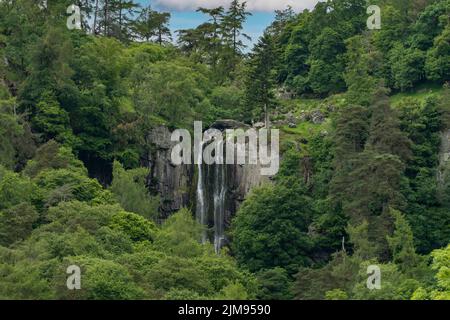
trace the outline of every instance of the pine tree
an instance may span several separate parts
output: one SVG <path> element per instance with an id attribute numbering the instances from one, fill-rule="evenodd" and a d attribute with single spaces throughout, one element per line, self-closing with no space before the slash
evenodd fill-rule
<path id="1" fill-rule="evenodd" d="M 335 150 L 335 166 L 339 168 L 345 160 L 351 157 L 356 153 L 362 152 L 369 135 L 369 128 L 370 114 L 367 108 L 355 105 L 351 105 L 341 109 L 334 120 L 335 134 L 334 132 Z"/>
<path id="2" fill-rule="evenodd" d="M 377 152 L 395 155 L 404 161 L 410 159 L 412 155 L 411 152 L 412 143 L 404 132 L 400 131 L 400 121 L 397 114 L 395 112 L 389 105 L 389 97 L 385 94 L 385 90 L 381 89 L 375 96 L 376 101 L 372 107 L 372 113 L 370 135 L 368 142 L 368 148 Z"/>
<path id="3" fill-rule="evenodd" d="M 201 38 L 199 43 L 204 53 L 209 54 L 209 62 L 213 69 L 216 70 L 219 59 L 220 53 L 223 45 L 222 26 L 223 21 L 224 17 L 224 7 L 212 8 L 214 9 L 199 8 L 196 12 L 200 12 L 209 16 L 208 22 L 201 25 L 197 28 L 202 38 Z"/>
<path id="4" fill-rule="evenodd" d="M 364 36 L 356 36 L 346 40 L 347 51 L 345 55 L 346 61 L 346 67 L 344 75 L 344 79 L 348 90 L 347 91 L 346 96 L 349 103 L 365 106 L 371 105 L 374 101 L 376 91 L 382 82 L 381 77 L 379 73 L 382 65 L 381 61 L 382 57 L 381 53 L 373 47 L 371 38 Z"/>
<path id="5" fill-rule="evenodd" d="M 110 37 L 114 37 L 122 41 L 126 41 L 130 39 L 131 35 L 131 29 L 133 22 L 133 17 L 136 13 L 139 6 L 132 0 L 98 0 L 95 7 L 94 22 L 94 26 L 93 28 L 94 34 L 99 34 Z"/>
<path id="6" fill-rule="evenodd" d="M 274 56 L 275 53 L 272 40 L 269 34 L 265 33 L 259 40 L 250 56 L 250 59 L 248 63 L 248 75 L 246 81 L 246 102 L 249 109 L 247 112 L 247 118 L 249 113 L 258 114 L 264 113 L 264 120 L 267 128 L 269 128 L 269 114 L 271 109 L 274 105 L 273 89 L 274 87 L 273 70 L 275 57 Z"/>
<path id="7" fill-rule="evenodd" d="M 242 33 L 243 25 L 248 17 L 252 14 L 246 10 L 247 3 L 245 1 L 241 4 L 239 0 L 233 0 L 230 5 L 230 6 L 223 19 L 223 30 L 225 41 L 228 45 L 232 47 L 234 55 L 239 55 L 242 53 L 242 49 L 247 48 L 240 38 L 241 36 L 248 40 L 251 40 L 251 37 L 244 33 Z"/>
<path id="8" fill-rule="evenodd" d="M 161 45 L 165 42 L 171 39 L 171 33 L 168 25 L 170 20 L 171 14 L 167 12 L 159 12 L 152 9 L 150 5 L 146 8 L 142 9 L 139 16 L 135 22 L 133 26 L 134 31 L 140 39 L 144 39 L 148 42 L 152 39 L 156 38 L 156 42 Z"/>
<path id="9" fill-rule="evenodd" d="M 401 271 L 410 275 L 422 260 L 420 256 L 416 254 L 414 243 L 414 237 L 411 229 L 404 215 L 400 211 L 391 209 L 391 214 L 395 220 L 394 223 L 395 229 L 392 235 L 387 237 L 387 238 L 392 255 L 394 263 L 398 265 Z"/>

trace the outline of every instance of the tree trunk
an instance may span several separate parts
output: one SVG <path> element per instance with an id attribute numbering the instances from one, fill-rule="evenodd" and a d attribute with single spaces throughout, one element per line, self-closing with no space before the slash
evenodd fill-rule
<path id="1" fill-rule="evenodd" d="M 158 41 L 159 45 L 162 45 L 162 31 L 160 27 L 158 30 Z"/>
<path id="2" fill-rule="evenodd" d="M 123 20 L 122 17 L 123 13 L 122 12 L 122 1 L 119 1 L 119 31 L 120 35 L 119 36 L 121 40 L 122 38 L 122 26 L 123 28 L 122 23 L 123 23 L 122 20 Z"/>
<path id="3" fill-rule="evenodd" d="M 108 19 L 109 13 L 108 9 L 109 4 L 108 0 L 105 0 L 104 15 L 104 35 L 107 36 L 108 36 Z"/>
<path id="4" fill-rule="evenodd" d="M 233 46 L 234 54 L 236 57 L 237 51 L 237 32 L 236 27 L 233 32 Z"/>
<path id="5" fill-rule="evenodd" d="M 270 129 L 269 116 L 268 106 L 267 101 L 264 105 L 265 121 L 265 125 L 266 129 Z"/>

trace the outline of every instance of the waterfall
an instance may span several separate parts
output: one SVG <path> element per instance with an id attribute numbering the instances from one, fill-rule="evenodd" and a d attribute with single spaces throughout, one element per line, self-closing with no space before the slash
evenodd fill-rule
<path id="1" fill-rule="evenodd" d="M 215 156 L 215 164 L 211 171 L 208 170 L 204 171 L 205 168 L 202 164 L 203 143 L 202 142 L 199 148 L 199 153 L 197 156 L 198 178 L 196 194 L 197 198 L 196 207 L 196 218 L 199 223 L 207 229 L 209 223 L 208 216 L 207 201 L 211 201 L 209 195 L 212 194 L 213 198 L 214 213 L 214 244 L 215 252 L 219 253 L 224 244 L 225 238 L 225 213 L 226 191 L 226 166 L 224 163 L 224 158 L 222 152 L 219 151 L 223 146 L 223 142 L 219 142 L 216 150 L 217 152 Z M 205 190 L 205 182 L 212 181 L 213 183 L 211 194 Z M 208 240 L 206 229 L 202 235 L 202 243 L 206 243 Z M 214 178 L 210 181 L 209 177 Z"/>
<path id="2" fill-rule="evenodd" d="M 197 189 L 196 216 L 197 220 L 202 226 L 206 226 L 206 220 L 205 199 L 204 186 L 202 166 L 203 143 L 200 144 L 198 151 L 197 159 L 198 165 L 198 176 Z M 205 243 L 207 241 L 206 230 L 202 233 L 202 243 Z"/>
<path id="3" fill-rule="evenodd" d="M 224 228 L 225 211 L 226 189 L 226 165 L 224 164 L 223 153 L 218 152 L 216 156 L 215 172 L 214 183 L 214 242 L 215 252 L 218 253 L 222 247 L 225 239 Z M 218 150 L 220 150 L 224 143 L 219 141 Z"/>

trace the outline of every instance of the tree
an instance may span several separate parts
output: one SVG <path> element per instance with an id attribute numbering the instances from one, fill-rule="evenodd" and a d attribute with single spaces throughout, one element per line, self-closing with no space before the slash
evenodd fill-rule
<path id="1" fill-rule="evenodd" d="M 385 54 L 389 52 L 394 46 L 398 42 L 403 41 L 406 37 L 406 31 L 407 25 L 406 21 L 402 17 L 401 13 L 398 9 L 391 5 L 385 5 L 382 10 L 382 28 L 373 34 L 374 43 L 377 48 L 381 52 Z"/>
<path id="2" fill-rule="evenodd" d="M 111 229 L 120 231 L 127 235 L 131 240 L 136 242 L 143 241 L 153 241 L 157 232 L 155 224 L 140 216 L 136 214 L 122 211 L 120 211 L 112 216 L 109 226 Z"/>
<path id="3" fill-rule="evenodd" d="M 210 64 L 213 70 L 216 70 L 219 62 L 219 59 L 223 44 L 222 39 L 222 25 L 224 17 L 224 7 L 218 7 L 211 9 L 204 8 L 200 8 L 196 11 L 208 15 L 209 19 L 208 22 L 201 24 L 197 29 L 197 35 L 200 35 L 199 43 L 201 52 L 209 57 L 207 63 Z"/>
<path id="4" fill-rule="evenodd" d="M 326 297 L 325 295 L 326 300 L 348 300 L 348 296 L 347 293 L 339 289 L 335 289 L 326 292 Z"/>
<path id="5" fill-rule="evenodd" d="M 0 165 L 2 165 L 9 169 L 22 169 L 25 162 L 32 157 L 35 150 L 35 137 L 32 133 L 29 124 L 24 119 L 23 115 L 17 114 L 16 107 L 16 101 L 14 98 L 2 101 L 0 97 Z"/>
<path id="6" fill-rule="evenodd" d="M 310 63 L 310 70 L 308 76 L 309 84 L 314 93 L 322 97 L 329 93 L 338 93 L 344 88 L 344 84 L 341 73 L 342 65 L 335 64 L 337 65 L 330 64 L 324 60 L 311 60 Z"/>
<path id="7" fill-rule="evenodd" d="M 245 46 L 240 38 L 241 36 L 247 40 L 251 40 L 251 37 L 244 33 L 242 33 L 243 25 L 248 17 L 252 14 L 246 10 L 247 4 L 246 2 L 239 3 L 241 2 L 238 0 L 233 0 L 230 4 L 229 8 L 225 15 L 223 19 L 223 30 L 225 41 L 227 44 L 231 46 L 235 55 L 240 55 Z"/>
<path id="8" fill-rule="evenodd" d="M 218 299 L 223 300 L 249 300 L 248 293 L 247 295 L 246 289 L 242 284 L 238 283 L 232 283 L 227 286 L 221 290 L 220 294 L 218 295 Z"/>
<path id="9" fill-rule="evenodd" d="M 131 274 L 125 267 L 113 261 L 85 256 L 65 258 L 63 265 L 77 265 L 81 268 L 83 276 L 83 283 L 82 281 L 83 290 L 78 290 L 72 296 L 70 290 L 60 288 L 60 296 L 66 298 L 84 300 L 133 300 L 142 299 L 145 294 L 138 284 L 134 282 Z M 64 270 L 60 270 L 60 274 L 64 274 Z"/>
<path id="10" fill-rule="evenodd" d="M 346 49 L 347 51 L 345 55 L 346 61 L 346 67 L 344 75 L 343 74 L 348 89 L 346 95 L 349 103 L 358 105 L 367 106 L 371 105 L 374 101 L 375 93 L 377 89 L 382 83 L 382 75 L 380 75 L 378 70 L 382 67 L 382 60 L 381 53 L 374 48 L 371 38 L 363 36 L 356 36 L 346 40 Z"/>
<path id="11" fill-rule="evenodd" d="M 365 258 L 372 258 L 376 255 L 384 259 L 387 254 L 387 243 L 384 236 L 392 230 L 392 220 L 388 215 L 389 205 L 400 209 L 404 204 L 404 198 L 402 192 L 403 181 L 402 176 L 405 166 L 400 157 L 408 158 L 410 142 L 400 130 L 398 119 L 392 114 L 386 97 L 378 95 L 379 98 L 373 107 L 370 128 L 368 124 L 368 111 L 361 107 L 347 107 L 336 118 L 334 176 L 331 182 L 330 196 L 349 218 L 349 223 L 362 242 L 372 241 L 373 245 L 368 246 L 364 244 Z M 359 228 L 367 223 L 367 231 L 363 232 L 354 228 Z M 369 250 L 371 246 L 374 250 Z"/>
<path id="12" fill-rule="evenodd" d="M 296 280 L 293 287 L 293 291 L 297 300 L 318 300 L 327 298 L 336 298 L 337 295 L 341 298 L 349 297 L 352 289 L 356 283 L 361 261 L 359 257 L 355 256 L 350 256 L 341 251 L 334 254 L 330 262 L 321 268 L 301 268 L 296 275 Z"/>
<path id="13" fill-rule="evenodd" d="M 308 258 L 311 242 L 307 234 L 307 229 L 311 219 L 311 210 L 309 200 L 306 196 L 298 196 L 296 187 L 274 186 L 268 185 L 255 190 L 242 205 L 232 224 L 232 250 L 238 262 L 252 271 L 281 267 L 287 270 L 291 275 L 297 271 L 300 266 L 305 266 L 310 262 Z"/>
<path id="14" fill-rule="evenodd" d="M 73 70 L 69 65 L 68 61 L 72 52 L 72 47 L 65 34 L 60 28 L 49 28 L 46 32 L 41 41 L 37 41 L 30 49 L 31 60 L 28 69 L 29 75 L 24 82 L 19 92 L 19 103 L 22 110 L 31 112 L 33 116 L 36 112 L 37 103 L 44 99 L 44 95 L 49 94 L 56 98 L 58 102 L 62 103 L 70 99 L 77 100 L 77 90 L 71 78 L 73 74 Z M 56 120 L 63 122 L 68 120 L 63 118 Z"/>
<path id="15" fill-rule="evenodd" d="M 433 40 L 440 35 L 446 27 L 448 23 L 448 6 L 450 5 L 449 0 L 444 0 L 442 1 L 434 1 L 427 5 L 421 13 L 413 26 L 413 33 L 411 37 L 411 41 L 414 47 L 419 49 L 425 51 L 433 47 Z"/>
<path id="16" fill-rule="evenodd" d="M 396 265 L 391 263 L 387 264 L 381 264 L 374 261 L 364 261 L 360 266 L 357 283 L 352 290 L 352 298 L 359 300 L 409 300 L 420 285 L 419 281 L 408 277 L 401 273 Z M 367 267 L 374 264 L 379 265 L 382 276 L 382 285 L 380 290 L 367 290 Z"/>
<path id="17" fill-rule="evenodd" d="M 168 26 L 171 14 L 167 12 L 159 12 L 154 10 L 149 6 L 141 10 L 140 14 L 135 22 L 133 27 L 136 33 L 139 37 L 144 39 L 148 42 L 152 39 L 156 37 L 156 42 L 160 45 L 167 41 L 171 39 L 171 34 L 170 30 Z"/>
<path id="18" fill-rule="evenodd" d="M 435 250 L 431 253 L 432 260 L 431 268 L 435 272 L 435 282 L 429 289 L 424 286 L 420 287 L 416 290 L 410 300 L 450 300 L 450 293 L 449 268 L 448 268 L 450 257 L 450 244 L 448 246 L 441 249 Z"/>
<path id="19" fill-rule="evenodd" d="M 134 95 L 134 101 L 137 111 L 144 116 L 157 115 L 165 119 L 172 125 L 177 125 L 189 122 L 193 115 L 205 111 L 205 91 L 208 86 L 207 79 L 203 74 L 191 66 L 187 66 L 175 60 L 170 62 L 158 62 L 139 67 L 139 69 L 135 69 L 131 76 L 132 88 Z"/>
<path id="20" fill-rule="evenodd" d="M 334 119 L 334 127 L 335 127 L 333 139 L 335 143 L 334 150 L 335 148 L 335 168 L 341 167 L 345 163 L 344 160 L 353 157 L 355 153 L 359 153 L 363 151 L 367 140 L 369 136 L 370 120 L 370 114 L 367 109 L 356 105 L 350 105 L 343 108 L 336 115 Z"/>
<path id="21" fill-rule="evenodd" d="M 311 87 L 316 94 L 323 95 L 329 93 L 337 93 L 343 89 L 344 82 L 342 76 L 343 70 L 343 66 L 338 57 L 345 52 L 345 46 L 342 37 L 337 32 L 330 28 L 327 27 L 322 30 L 321 34 L 312 41 L 309 46 L 310 54 L 308 65 L 310 65 L 309 80 Z"/>
<path id="22" fill-rule="evenodd" d="M 265 300 L 288 300 L 292 299 L 292 295 L 290 291 L 291 287 L 292 281 L 287 272 L 282 268 L 277 267 L 272 269 L 262 271 L 257 274 L 257 278 L 259 286 L 258 299 Z"/>
<path id="23" fill-rule="evenodd" d="M 404 274 L 410 275 L 414 275 L 414 271 L 419 267 L 419 264 L 425 261 L 418 255 L 416 253 L 414 245 L 414 240 L 412 231 L 406 219 L 402 213 L 396 210 L 391 210 L 391 213 L 395 219 L 394 224 L 395 228 L 392 237 L 388 235 L 388 242 L 393 258 L 393 263 L 395 263 Z"/>
<path id="24" fill-rule="evenodd" d="M 436 250 L 432 253 L 433 261 L 432 268 L 437 271 L 436 277 L 438 288 L 436 291 L 431 292 L 432 299 L 442 300 L 446 300 L 450 299 L 449 290 L 450 292 L 449 269 L 448 267 L 450 258 L 450 245 L 440 250 Z"/>
<path id="25" fill-rule="evenodd" d="M 235 76 L 236 67 L 242 59 L 242 50 L 246 47 L 241 38 L 250 38 L 246 34 L 242 32 L 243 25 L 250 13 L 246 11 L 246 2 L 240 3 L 240 0 L 235 0 L 231 2 L 229 9 L 225 12 L 224 7 L 218 7 L 209 9 L 200 7 L 197 11 L 202 13 L 208 16 L 208 21 L 200 25 L 196 29 L 178 30 L 179 36 L 178 43 L 182 50 L 189 55 L 195 61 L 207 64 L 211 67 L 213 74 L 213 81 L 223 85 L 228 80 L 233 80 Z"/>
<path id="26" fill-rule="evenodd" d="M 124 52 L 124 48 L 118 40 L 102 37 L 97 37 L 82 43 L 72 64 L 75 71 L 75 80 L 81 93 L 77 100 L 73 102 L 70 112 L 70 118 L 78 121 L 71 121 L 72 130 L 80 142 L 73 150 L 78 153 L 80 159 L 84 162 L 90 173 L 104 183 L 110 183 L 113 159 L 121 150 L 115 149 L 122 145 L 117 143 L 118 138 L 115 133 L 117 126 L 124 118 L 125 110 L 130 107 L 131 101 L 127 94 L 126 76 L 130 71 L 127 58 Z"/>
<path id="27" fill-rule="evenodd" d="M 125 170 L 119 162 L 115 161 L 113 167 L 113 180 L 110 189 L 117 200 L 125 210 L 139 214 L 148 219 L 155 219 L 158 213 L 159 198 L 150 196 L 149 192 L 145 186 L 145 182 L 149 173 L 146 169 L 142 168 L 131 170 Z"/>
<path id="28" fill-rule="evenodd" d="M 72 149 L 66 146 L 63 146 L 51 139 L 50 141 L 40 146 L 37 150 L 33 159 L 29 160 L 23 172 L 26 175 L 32 178 L 36 177 L 40 172 L 46 169 L 69 169 L 73 171 L 78 171 L 87 176 L 87 171 L 82 162 L 76 158 L 72 151 Z"/>
<path id="29" fill-rule="evenodd" d="M 39 191 L 36 185 L 28 178 L 16 173 L 9 171 L 5 171 L 0 178 L 0 210 L 7 209 L 18 205 L 22 203 L 26 203 L 31 204 L 38 206 L 40 201 L 41 196 Z"/>
<path id="30" fill-rule="evenodd" d="M 385 93 L 385 89 L 380 89 L 375 96 L 375 101 L 372 107 L 372 113 L 370 135 L 367 144 L 368 149 L 381 153 L 396 155 L 405 162 L 412 157 L 411 149 L 412 143 L 404 132 L 401 131 L 399 118 L 395 111 L 389 106 L 389 98 Z"/>
<path id="31" fill-rule="evenodd" d="M 117 12 L 116 22 L 118 31 L 116 31 L 116 37 L 121 40 L 124 41 L 130 40 L 134 21 L 133 17 L 137 12 L 137 8 L 140 6 L 132 0 L 113 0 L 112 3 L 113 10 Z"/>
<path id="32" fill-rule="evenodd" d="M 351 225 L 355 226 L 366 221 L 369 223 L 368 238 L 376 249 L 377 255 L 381 258 L 386 258 L 387 250 L 386 234 L 392 231 L 393 225 L 392 220 L 388 215 L 388 208 L 392 206 L 400 209 L 404 204 L 404 199 L 401 193 L 402 174 L 404 169 L 404 165 L 398 157 L 388 154 L 378 154 L 371 151 L 365 151 L 356 158 L 354 166 L 342 186 L 343 211 L 349 216 Z"/>
<path id="33" fill-rule="evenodd" d="M 173 255 L 184 257 L 191 257 L 200 256 L 203 251 L 200 241 L 203 229 L 203 227 L 196 221 L 192 218 L 192 214 L 187 210 L 183 209 L 176 214 L 170 217 L 164 224 L 162 229 L 159 233 L 155 243 L 157 247 L 168 252 Z"/>
<path id="34" fill-rule="evenodd" d="M 58 169 L 52 170 L 47 169 L 39 173 L 34 180 L 38 186 L 45 194 L 44 199 L 46 207 L 54 206 L 61 202 L 68 201 L 75 199 L 80 201 L 93 202 L 103 195 L 103 191 L 102 187 L 98 181 L 88 177 L 79 171 L 73 171 L 69 169 Z"/>
<path id="35" fill-rule="evenodd" d="M 285 48 L 279 48 L 281 58 L 278 74 L 279 80 L 284 80 L 286 85 L 298 94 L 302 94 L 311 90 L 310 89 L 308 79 L 308 75 L 310 68 L 308 61 L 309 55 L 309 48 L 308 26 L 311 16 L 309 12 L 303 12 L 298 16 L 296 24 L 286 31 L 281 36 L 287 38 Z"/>
<path id="36" fill-rule="evenodd" d="M 108 37 L 114 37 L 122 41 L 130 41 L 133 22 L 132 18 L 137 11 L 138 5 L 132 0 L 97 0 L 94 21 L 94 34 L 101 34 Z"/>
<path id="37" fill-rule="evenodd" d="M 54 96 L 48 92 L 43 94 L 41 99 L 36 106 L 36 115 L 33 120 L 34 127 L 40 132 L 42 133 L 46 141 L 53 139 L 60 142 L 74 143 L 75 139 L 70 127 L 70 122 L 69 113 L 63 109 L 61 107 Z"/>
<path id="38" fill-rule="evenodd" d="M 400 89 L 402 92 L 412 88 L 417 83 L 424 78 L 424 73 L 425 53 L 419 50 L 412 48 L 405 48 L 402 43 L 397 43 L 389 53 L 389 59 L 391 67 L 393 85 L 395 89 Z"/>
<path id="39" fill-rule="evenodd" d="M 247 112 L 253 121 L 252 115 L 264 113 L 264 117 L 266 128 L 269 128 L 270 124 L 269 114 L 274 105 L 273 96 L 274 81 L 273 76 L 274 49 L 272 40 L 269 34 L 265 33 L 256 45 L 251 55 L 248 64 L 248 73 L 246 81 L 246 103 L 249 109 Z M 251 120 L 247 118 L 246 120 Z"/>
<path id="40" fill-rule="evenodd" d="M 426 60 L 425 65 L 425 69 L 428 79 L 435 81 L 445 82 L 450 80 L 450 23 L 442 34 L 436 38 L 434 42 L 434 46 L 428 51 Z"/>
<path id="41" fill-rule="evenodd" d="M 415 238 L 415 245 L 419 253 L 426 254 L 447 244 L 448 234 L 444 226 L 448 224 L 448 216 L 446 212 L 446 205 L 440 204 L 439 182 L 436 178 L 441 144 L 440 132 L 446 128 L 445 122 L 447 103 L 441 103 L 435 97 L 429 96 L 422 102 L 416 102 L 406 99 L 399 106 L 402 131 L 408 134 L 409 139 L 413 142 L 412 147 L 412 157 L 407 163 L 405 174 L 409 185 L 403 192 L 407 201 L 408 208 L 403 210 L 412 228 Z"/>
<path id="42" fill-rule="evenodd" d="M 22 203 L 15 206 L 0 212 L 0 245 L 7 246 L 11 245 L 18 241 L 26 239 L 30 235 L 32 231 L 34 226 L 38 219 L 38 214 L 33 206 L 27 203 Z"/>

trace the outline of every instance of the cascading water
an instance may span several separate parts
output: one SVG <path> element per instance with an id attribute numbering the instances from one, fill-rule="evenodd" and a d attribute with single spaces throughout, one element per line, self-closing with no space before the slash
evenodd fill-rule
<path id="1" fill-rule="evenodd" d="M 226 191 L 226 166 L 223 160 L 223 155 L 218 154 L 216 157 L 215 173 L 214 186 L 214 242 L 215 252 L 219 253 L 223 245 L 225 239 L 224 230 L 225 209 Z M 222 146 L 219 142 L 218 150 Z"/>
<path id="2" fill-rule="evenodd" d="M 202 167 L 202 163 L 203 143 L 200 143 L 199 149 L 197 157 L 198 167 L 198 174 L 197 191 L 196 214 L 197 221 L 203 226 L 207 226 L 206 219 L 205 196 L 204 189 L 203 172 Z M 202 243 L 205 243 L 207 240 L 206 231 L 204 231 L 202 235 Z"/>
<path id="3" fill-rule="evenodd" d="M 210 214 L 208 213 L 209 194 L 213 196 L 213 212 L 214 234 L 214 244 L 215 252 L 219 253 L 225 242 L 225 213 L 226 191 L 226 166 L 224 163 L 224 158 L 222 152 L 217 152 L 215 156 L 215 165 L 209 168 L 213 170 L 204 170 L 205 168 L 202 164 L 203 143 L 201 143 L 197 157 L 198 177 L 196 196 L 197 196 L 196 211 L 196 218 L 199 223 L 206 228 L 208 227 Z M 211 182 L 213 183 L 211 193 L 205 190 L 205 180 L 207 184 Z M 209 239 L 205 230 L 202 236 L 202 243 L 206 243 Z M 223 142 L 219 142 L 216 150 L 222 150 Z M 209 177 L 214 179 L 210 180 Z"/>

